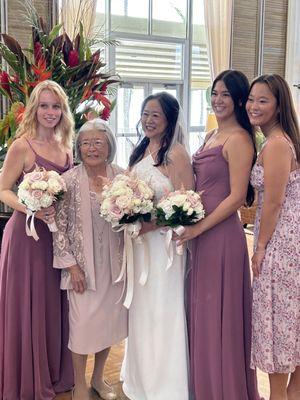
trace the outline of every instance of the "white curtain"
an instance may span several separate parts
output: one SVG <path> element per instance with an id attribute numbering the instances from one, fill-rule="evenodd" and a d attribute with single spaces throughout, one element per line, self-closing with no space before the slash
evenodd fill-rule
<path id="1" fill-rule="evenodd" d="M 96 8 L 97 0 L 62 0 L 61 17 L 61 21 L 64 25 L 64 29 L 70 38 L 74 39 L 76 35 L 79 31 L 79 25 L 80 21 L 83 25 L 84 35 L 86 37 L 91 37 L 95 20 L 96 12 Z"/>
<path id="2" fill-rule="evenodd" d="M 230 67 L 231 36 L 232 26 L 232 14 L 233 0 L 204 0 L 204 9 L 205 23 L 208 46 L 208 55 L 212 80 L 222 71 Z"/>

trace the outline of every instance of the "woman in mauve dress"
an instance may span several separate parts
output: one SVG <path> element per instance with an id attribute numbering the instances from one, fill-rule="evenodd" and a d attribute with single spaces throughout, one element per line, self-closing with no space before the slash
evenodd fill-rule
<path id="1" fill-rule="evenodd" d="M 112 163 L 116 150 L 116 142 L 109 126 L 102 120 L 97 118 L 87 122 L 81 127 L 76 140 L 76 147 L 78 158 L 83 162 L 63 175 L 67 186 L 67 192 L 63 200 L 57 204 L 57 219 L 58 231 L 54 235 L 54 268 L 62 268 L 62 276 L 61 287 L 68 290 L 70 334 L 69 347 L 72 352 L 75 380 L 75 387 L 73 393 L 73 400 L 89 400 L 89 389 L 85 380 L 85 371 L 88 354 L 95 354 L 95 363 L 91 381 L 92 388 L 103 400 L 113 400 L 117 398 L 113 388 L 104 381 L 103 375 L 104 365 L 109 353 L 110 347 L 126 338 L 127 334 L 127 310 L 119 300 L 122 294 L 123 283 L 114 283 L 121 270 L 123 251 L 123 232 L 113 232 L 110 224 L 99 215 L 101 192 L 106 179 L 112 179 L 117 173 L 122 173 L 122 169 Z"/>
<path id="2" fill-rule="evenodd" d="M 257 367 L 269 374 L 270 388 L 270 400 L 300 400 L 300 228 L 300 133 L 296 114 L 288 85 L 282 77 L 274 74 L 260 76 L 252 82 L 248 101 L 246 106 L 251 124 L 260 127 L 266 139 L 265 143 L 251 174 L 251 182 L 258 192 L 258 204 L 254 230 L 254 254 L 252 260 L 252 267 L 254 276 L 253 287 L 252 347 L 251 364 L 253 368 Z"/>
<path id="3" fill-rule="evenodd" d="M 196 400 L 259 400 L 255 373 L 250 367 L 251 319 L 251 295 L 249 262 L 245 235 L 237 211 L 245 202 L 252 204 L 254 193 L 252 187 L 248 186 L 251 167 L 256 156 L 253 131 L 245 109 L 249 88 L 248 80 L 240 71 L 228 70 L 221 73 L 213 82 L 211 102 L 218 124 L 218 129 L 208 133 L 204 144 L 193 157 L 193 164 L 196 181 L 196 190 L 202 193 L 202 199 L 207 216 L 194 226 L 186 227 L 179 243 L 194 239 L 192 243 L 191 266 L 187 293 L 188 299 L 188 324 L 190 344 L 190 361 L 191 387 Z"/>
<path id="4" fill-rule="evenodd" d="M 66 294 L 60 290 L 60 271 L 53 269 L 53 258 L 52 235 L 46 223 L 52 223 L 56 212 L 53 206 L 35 213 L 35 227 L 39 238 L 38 242 L 25 234 L 26 207 L 19 203 L 16 195 L 12 190 L 13 186 L 21 182 L 24 173 L 33 171 L 36 166 L 62 173 L 68 170 L 72 165 L 71 146 L 74 122 L 68 106 L 67 96 L 59 85 L 51 81 L 44 81 L 36 86 L 31 95 L 22 121 L 17 132 L 17 138 L 9 148 L 0 177 L 0 200 L 15 209 L 4 230 L 1 253 L 0 274 L 0 398 L 7 400 L 51 400 L 58 393 L 70 390 L 73 385 L 73 375 L 70 352 L 67 347 L 68 335 L 68 307 Z"/>

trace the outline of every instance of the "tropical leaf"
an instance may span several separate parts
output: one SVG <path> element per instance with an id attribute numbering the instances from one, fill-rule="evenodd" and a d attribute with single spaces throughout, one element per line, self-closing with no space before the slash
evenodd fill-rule
<path id="1" fill-rule="evenodd" d="M 21 74 L 23 70 L 23 65 L 19 63 L 19 61 L 14 53 L 4 44 L 0 42 L 0 54 L 13 70 Z"/>
<path id="2" fill-rule="evenodd" d="M 61 24 L 55 25 L 50 32 L 48 36 L 48 41 L 49 45 L 56 39 L 57 39 L 59 32 L 63 25 L 62 22 Z"/>
<path id="3" fill-rule="evenodd" d="M 6 34 L 1 34 L 2 37 L 5 44 L 10 51 L 15 54 L 16 58 L 18 58 L 21 63 L 28 63 L 28 62 L 25 55 L 24 54 L 20 45 L 14 38 Z"/>

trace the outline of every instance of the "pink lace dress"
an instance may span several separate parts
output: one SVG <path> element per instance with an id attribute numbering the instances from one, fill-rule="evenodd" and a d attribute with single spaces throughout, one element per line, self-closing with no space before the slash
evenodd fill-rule
<path id="1" fill-rule="evenodd" d="M 294 371 L 296 367 L 300 365 L 300 169 L 296 169 L 290 173 L 289 181 L 286 190 L 285 199 L 281 209 L 275 230 L 267 246 L 259 277 L 254 279 L 253 284 L 252 348 L 251 361 L 251 368 L 257 367 L 268 373 L 289 373 Z M 254 248 L 255 248 L 258 236 L 264 195 L 264 168 L 256 162 L 251 175 L 251 182 L 258 192 L 258 205 L 254 230 Z"/>

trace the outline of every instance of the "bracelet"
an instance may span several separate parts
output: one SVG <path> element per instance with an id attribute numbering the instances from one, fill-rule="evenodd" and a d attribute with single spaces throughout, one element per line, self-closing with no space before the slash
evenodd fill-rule
<path id="1" fill-rule="evenodd" d="M 254 252 L 254 253 L 259 254 L 263 254 L 267 251 L 265 250 L 257 250 L 255 251 Z"/>

